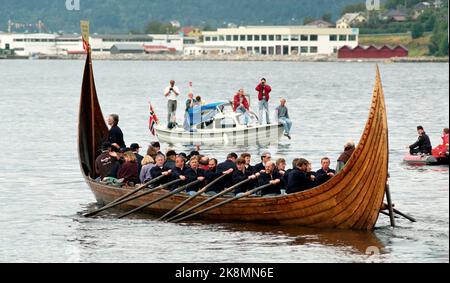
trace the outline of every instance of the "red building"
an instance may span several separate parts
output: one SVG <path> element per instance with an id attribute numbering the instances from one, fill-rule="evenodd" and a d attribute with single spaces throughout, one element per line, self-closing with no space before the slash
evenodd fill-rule
<path id="1" fill-rule="evenodd" d="M 385 45 L 380 48 L 372 45 L 370 46 L 361 46 L 359 45 L 354 48 L 348 47 L 350 46 L 345 46 L 339 49 L 338 54 L 338 59 L 357 59 L 361 58 L 372 59 L 378 59 L 400 57 L 408 57 L 409 53 L 408 49 L 405 47 L 400 45 L 395 47 L 392 47 Z"/>

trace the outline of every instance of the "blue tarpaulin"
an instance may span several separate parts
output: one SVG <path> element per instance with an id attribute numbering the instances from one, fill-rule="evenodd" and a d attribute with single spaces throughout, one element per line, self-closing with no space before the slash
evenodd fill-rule
<path id="1" fill-rule="evenodd" d="M 224 105 L 225 105 L 229 104 L 225 102 L 217 102 L 219 103 L 214 103 L 206 105 L 201 106 L 197 106 L 192 109 L 191 108 L 188 112 L 191 126 L 199 124 L 205 122 L 211 121 L 218 112 L 217 108 Z"/>

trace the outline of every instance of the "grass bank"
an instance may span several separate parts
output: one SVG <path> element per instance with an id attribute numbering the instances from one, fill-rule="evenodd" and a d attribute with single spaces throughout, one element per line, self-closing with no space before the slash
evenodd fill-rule
<path id="1" fill-rule="evenodd" d="M 425 34 L 421 37 L 414 40 L 408 32 L 403 34 L 382 34 L 378 35 L 372 34 L 368 34 L 360 35 L 359 41 L 361 45 L 374 45 L 378 46 L 387 45 L 403 45 L 409 49 L 409 57 L 421 57 L 428 56 L 429 50 L 428 46 L 430 42 L 431 38 L 431 34 Z"/>

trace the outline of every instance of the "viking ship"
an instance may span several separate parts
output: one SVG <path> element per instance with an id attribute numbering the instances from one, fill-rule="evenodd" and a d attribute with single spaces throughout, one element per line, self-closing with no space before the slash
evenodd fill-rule
<path id="1" fill-rule="evenodd" d="M 294 194 L 271 197 L 246 197 L 197 215 L 196 220 L 219 222 L 241 222 L 293 226 L 363 230 L 373 230 L 382 211 L 385 193 L 389 199 L 387 188 L 389 153 L 387 117 L 383 90 L 380 73 L 377 66 L 376 79 L 369 116 L 363 134 L 355 151 L 343 170 L 328 182 L 316 188 Z M 95 85 L 91 55 L 88 52 L 85 65 L 80 104 L 78 141 L 80 166 L 84 177 L 99 204 L 106 205 L 127 194 L 135 188 L 107 186 L 96 181 L 95 161 L 102 143 L 108 137 L 108 129 L 98 99 Z M 141 210 L 144 215 L 160 216 L 170 211 L 190 196 L 180 192 Z M 124 210 L 133 209 L 163 196 L 168 191 L 158 191 L 122 204 L 117 209 Z M 200 195 L 184 208 L 180 208 L 179 213 L 187 210 L 204 201 L 208 196 Z M 193 212 L 216 205 L 227 199 L 220 196 L 203 207 L 193 210 Z"/>

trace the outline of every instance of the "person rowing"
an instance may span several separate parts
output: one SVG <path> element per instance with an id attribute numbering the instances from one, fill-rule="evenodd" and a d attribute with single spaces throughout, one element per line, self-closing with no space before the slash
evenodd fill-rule
<path id="1" fill-rule="evenodd" d="M 411 156 L 412 155 L 423 155 L 421 154 L 427 155 L 431 155 L 432 153 L 432 147 L 431 142 L 429 137 L 422 126 L 417 126 L 417 131 L 419 136 L 417 141 L 413 144 L 409 146 Z"/>

